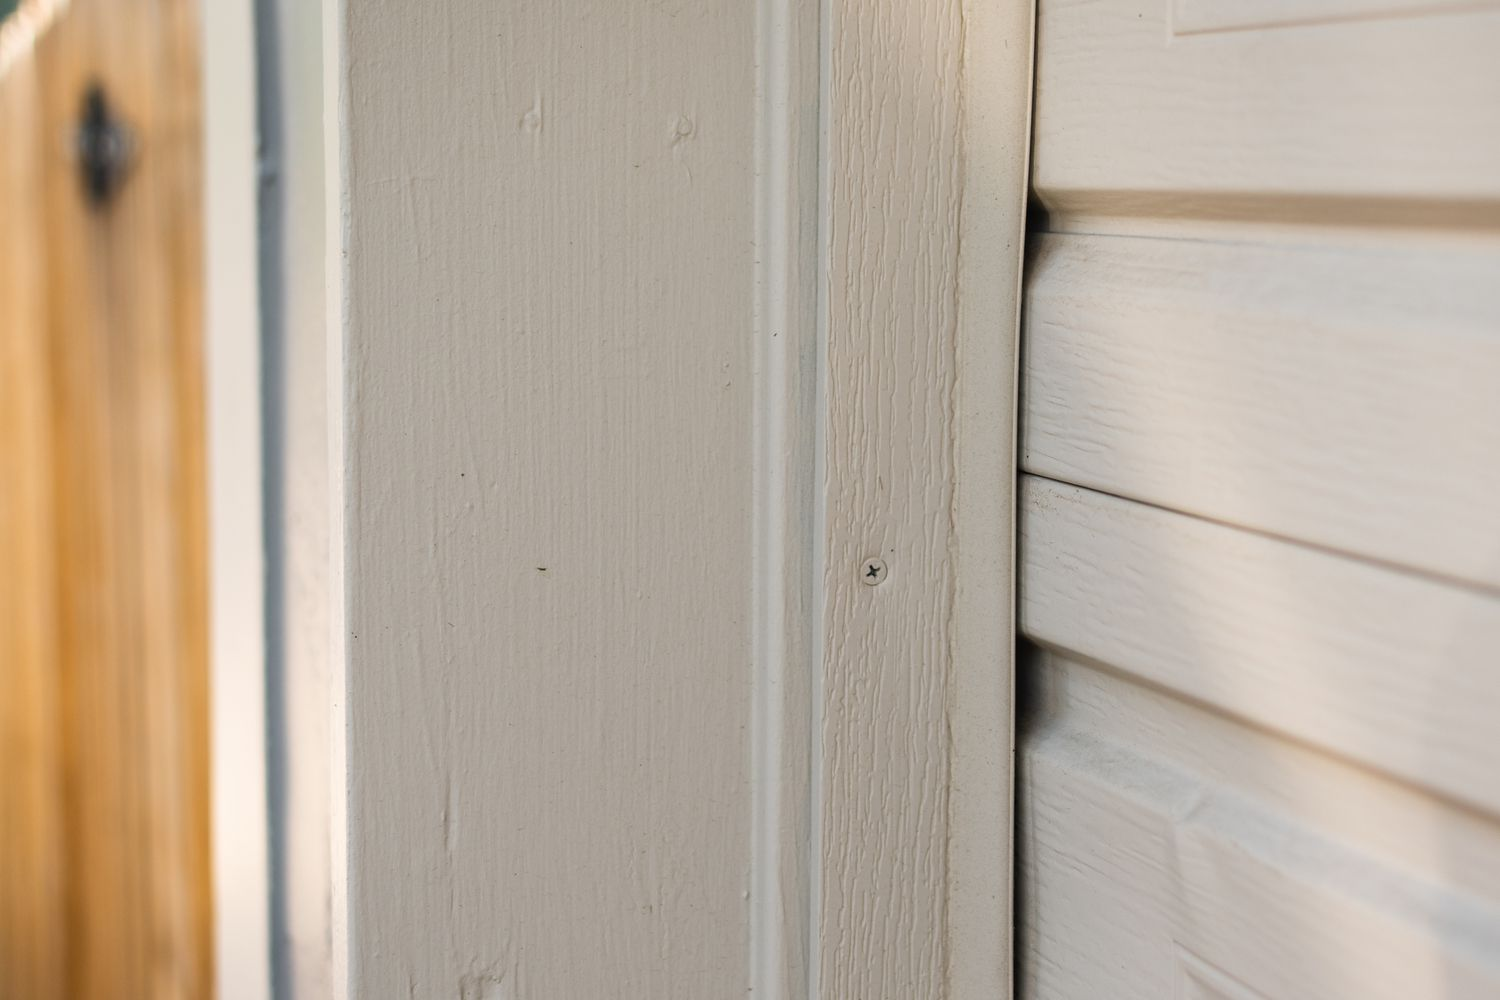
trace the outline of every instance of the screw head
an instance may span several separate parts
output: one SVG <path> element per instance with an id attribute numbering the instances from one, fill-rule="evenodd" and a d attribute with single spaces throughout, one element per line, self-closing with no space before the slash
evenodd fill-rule
<path id="1" fill-rule="evenodd" d="M 867 586 L 877 586 L 885 580 L 888 574 L 888 570 L 884 561 L 878 558 L 868 558 L 861 564 L 860 573 L 860 581 Z"/>

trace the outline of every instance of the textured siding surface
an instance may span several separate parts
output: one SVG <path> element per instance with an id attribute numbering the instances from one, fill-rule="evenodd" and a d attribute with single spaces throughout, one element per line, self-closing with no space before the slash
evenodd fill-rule
<path id="1" fill-rule="evenodd" d="M 1490 4 L 1253 4 L 1227 0 L 1042 0 L 1040 13 L 1033 192 L 1049 213 L 1030 245 L 1023 336 L 1020 626 L 1030 642 L 1021 672 L 1019 983 L 1024 997 L 1487 997 L 1500 988 L 1500 754 L 1492 725 L 1500 706 L 1500 479 L 1500 73 L 1500 13 Z"/>

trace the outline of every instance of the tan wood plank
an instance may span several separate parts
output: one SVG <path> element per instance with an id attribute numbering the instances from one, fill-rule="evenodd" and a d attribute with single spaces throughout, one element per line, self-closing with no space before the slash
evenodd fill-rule
<path id="1" fill-rule="evenodd" d="M 67 997 L 200 998 L 210 991 L 203 472 L 196 41 L 192 7 L 184 0 L 78 0 L 38 38 L 35 49 L 38 189 L 33 196 L 46 237 L 28 239 L 25 251 L 35 256 L 45 318 L 11 332 L 40 353 L 39 382 L 49 393 L 50 559 L 55 605 L 49 633 L 56 650 L 57 722 L 53 724 L 62 807 L 59 903 L 64 912 L 68 959 L 45 969 L 38 955 L 29 974 L 51 977 Z M 102 83 L 114 108 L 135 133 L 129 178 L 108 205 L 89 205 L 82 192 L 71 142 L 86 87 Z"/>
<path id="2" fill-rule="evenodd" d="M 0 824 L 0 996 L 42 1000 L 64 997 L 68 946 L 61 902 L 63 811 L 59 721 L 53 526 L 49 364 L 45 339 L 46 305 L 41 286 L 42 268 L 38 250 L 46 228 L 38 205 L 40 125 L 37 113 L 37 71 L 30 53 L 22 50 L 7 67 L 0 88 L 0 262 L 0 568 Z"/>

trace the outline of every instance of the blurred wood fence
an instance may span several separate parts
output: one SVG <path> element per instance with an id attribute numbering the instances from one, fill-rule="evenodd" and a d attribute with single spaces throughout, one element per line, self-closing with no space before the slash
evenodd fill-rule
<path id="1" fill-rule="evenodd" d="M 211 990 L 203 412 L 201 365 L 200 133 L 196 17 L 187 0 L 25 1 L 0 30 L 0 748 L 0 1000 L 206 999 Z"/>

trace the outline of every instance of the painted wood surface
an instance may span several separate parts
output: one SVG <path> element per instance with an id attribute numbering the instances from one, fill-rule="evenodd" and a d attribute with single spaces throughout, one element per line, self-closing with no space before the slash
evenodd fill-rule
<path id="1" fill-rule="evenodd" d="M 1500 82 L 1491 58 L 1500 12 L 1491 6 L 1423 15 L 1420 5 L 1406 5 L 1407 16 L 1363 16 L 1333 24 L 1275 25 L 1249 31 L 1271 8 L 1253 0 L 1052 0 L 1040 4 L 1038 34 L 1046 38 L 1038 55 L 1034 186 L 1050 209 L 1078 219 L 1082 231 L 1098 231 L 1108 218 L 1133 220 L 1113 230 L 1142 232 L 1170 219 L 1210 217 L 1246 221 L 1389 223 L 1494 229 L 1500 215 Z M 1190 34 L 1176 32 L 1185 12 Z"/>
<path id="2" fill-rule="evenodd" d="M 1494 823 L 1288 741 L 1179 701 L 1171 691 L 1145 687 L 1054 653 L 1027 660 L 1030 683 L 1020 768 L 1021 994 L 1029 996 L 1252 1000 L 1287 997 L 1490 997 L 1500 986 L 1500 871 L 1494 863 L 1500 840 Z"/>
<path id="3" fill-rule="evenodd" d="M 952 667 L 947 629 L 953 610 L 952 522 L 954 459 L 952 448 L 961 178 L 959 101 L 961 5 L 955 0 L 915 4 L 833 3 L 829 23 L 826 258 L 827 276 L 825 542 L 821 734 L 815 776 L 819 809 L 819 997 L 939 996 L 947 954 L 945 910 L 949 750 L 946 713 Z M 871 559 L 882 560 L 885 576 L 871 586 Z"/>
<path id="4" fill-rule="evenodd" d="M 1500 975 L 1500 789 L 1493 736 L 1500 637 L 1500 535 L 1495 517 L 1500 315 L 1500 112 L 1500 12 L 1489 2 L 1456 5 L 1350 0 L 1295 4 L 1207 0 L 1045 0 L 1040 6 L 1033 192 L 1048 212 L 1030 246 L 1023 345 L 1021 631 L 1041 647 L 1021 671 L 1027 722 L 1020 741 L 1019 995 L 1033 998 L 1491 997 Z"/>
<path id="5" fill-rule="evenodd" d="M 5 767 L 4 948 L 0 993 L 6 996 L 202 998 L 211 991 L 204 469 L 202 432 L 197 38 L 191 5 L 170 0 L 124 4 L 77 0 L 29 23 L 39 31 L 22 41 L 5 29 L 0 105 L 6 115 L 0 272 L 4 274 L 4 475 L 5 605 Z M 84 196 L 72 142 L 85 91 L 96 82 L 135 134 L 130 172 L 112 200 L 95 206 Z"/>
<path id="6" fill-rule="evenodd" d="M 815 718 L 816 620 L 820 603 L 816 569 L 818 562 L 818 267 L 819 123 L 810 110 L 818 106 L 821 41 L 817 7 L 794 0 L 776 0 L 757 4 L 756 207 L 754 449 L 751 557 L 754 568 L 752 604 L 751 816 L 748 956 L 750 995 L 777 998 L 810 997 L 810 967 L 817 952 L 809 890 L 814 870 L 811 842 L 815 813 L 811 775 Z"/>
<path id="7" fill-rule="evenodd" d="M 503 998 L 543 996 L 740 997 L 749 984 L 752 518 L 755 7 L 741 4 L 341 5 L 327 35 L 336 145 L 331 148 L 336 359 L 343 605 L 337 616 L 342 757 L 334 767 L 348 810 L 335 820 L 336 930 L 345 996 Z"/>
<path id="8" fill-rule="evenodd" d="M 961 100 L 963 169 L 958 262 L 959 295 L 955 346 L 953 559 L 955 579 L 949 641 L 952 660 L 948 720 L 950 747 L 947 862 L 947 996 L 959 1000 L 1012 995 L 1013 696 L 1015 633 L 1017 359 L 1030 127 L 1034 4 L 972 0 L 964 5 Z"/>
<path id="9" fill-rule="evenodd" d="M 1111 666 L 1137 679 L 1500 816 L 1500 749 L 1494 738 L 1495 705 L 1500 703 L 1500 673 L 1493 669 L 1500 644 L 1500 604 L 1493 596 L 1049 480 L 1024 478 L 1021 626 L 1035 640 Z"/>
<path id="10" fill-rule="evenodd" d="M 566 8 L 330 4 L 325 36 L 334 538 L 333 927 L 337 995 L 725 997 L 986 996 L 1008 988 L 1010 541 L 1014 358 L 1031 11 L 1025 5 L 978 5 L 968 51 L 960 3 L 832 7 L 768 0 L 757 5 L 569 4 Z M 867 558 L 882 558 L 888 575 L 874 588 L 862 581 Z"/>
<path id="11" fill-rule="evenodd" d="M 1028 288 L 1024 468 L 1048 477 L 1500 590 L 1500 545 L 1475 543 L 1492 532 L 1500 475 L 1500 321 L 1500 252 L 1489 242 L 1394 241 L 1357 248 L 1043 234 L 1035 242 Z"/>

